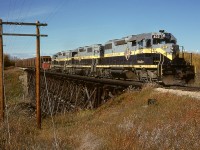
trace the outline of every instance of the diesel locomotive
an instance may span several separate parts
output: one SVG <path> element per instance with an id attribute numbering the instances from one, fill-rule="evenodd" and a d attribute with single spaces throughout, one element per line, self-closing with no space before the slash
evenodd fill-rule
<path id="1" fill-rule="evenodd" d="M 63 51 L 59 52 L 52 56 L 51 70 L 60 71 L 70 74 L 74 74 L 86 76 L 91 76 L 105 78 L 115 78 L 129 80 L 136 80 L 146 82 L 159 82 L 163 83 L 167 85 L 176 84 L 183 84 L 188 83 L 195 79 L 195 68 L 192 64 L 192 55 L 189 63 L 185 58 L 180 56 L 181 51 L 177 43 L 177 39 L 170 33 L 165 32 L 163 29 L 158 32 L 146 33 L 136 35 L 132 35 L 118 39 L 110 40 L 104 44 L 96 44 L 89 46 L 80 47 L 76 49 L 72 50 Z"/>

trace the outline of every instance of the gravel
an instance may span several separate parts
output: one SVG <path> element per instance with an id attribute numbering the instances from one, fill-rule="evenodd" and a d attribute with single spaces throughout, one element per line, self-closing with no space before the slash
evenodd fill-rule
<path id="1" fill-rule="evenodd" d="M 178 96 L 187 96 L 198 99 L 199 101 L 200 99 L 200 92 L 196 92 L 186 91 L 179 90 L 169 89 L 159 88 L 155 88 L 155 91 L 158 91 L 164 93 L 170 93 L 174 94 Z"/>

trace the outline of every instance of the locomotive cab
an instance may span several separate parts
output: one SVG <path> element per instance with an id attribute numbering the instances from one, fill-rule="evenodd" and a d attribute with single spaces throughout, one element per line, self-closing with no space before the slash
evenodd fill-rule
<path id="1" fill-rule="evenodd" d="M 161 70 L 158 74 L 160 79 L 165 85 L 180 84 L 184 84 L 189 82 L 194 79 L 195 75 L 194 67 L 191 62 L 186 61 L 184 57 L 181 58 L 180 56 L 180 52 L 179 45 L 177 45 L 177 41 L 175 37 L 170 33 L 161 32 L 161 34 L 156 36 L 152 36 L 153 40 L 153 44 L 155 45 L 155 43 L 162 49 L 167 53 L 165 55 L 163 52 L 164 59 L 162 64 L 158 64 L 159 70 Z"/>

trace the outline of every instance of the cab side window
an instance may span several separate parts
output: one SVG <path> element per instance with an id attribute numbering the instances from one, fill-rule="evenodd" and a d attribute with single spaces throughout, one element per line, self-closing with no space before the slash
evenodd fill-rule
<path id="1" fill-rule="evenodd" d="M 135 40 L 131 42 L 132 44 L 132 46 L 136 46 L 137 42 L 136 44 L 136 40 Z"/>
<path id="2" fill-rule="evenodd" d="M 147 48 L 151 47 L 151 39 L 146 39 L 146 46 Z"/>
<path id="3" fill-rule="evenodd" d="M 142 40 L 138 42 L 139 49 L 142 49 L 143 47 L 143 40 Z"/>

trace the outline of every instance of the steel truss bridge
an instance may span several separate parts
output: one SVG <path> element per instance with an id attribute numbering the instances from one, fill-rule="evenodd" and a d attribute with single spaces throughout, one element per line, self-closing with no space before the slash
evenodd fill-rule
<path id="1" fill-rule="evenodd" d="M 91 109 L 96 108 L 106 102 L 110 98 L 120 93 L 124 90 L 130 87 L 135 89 L 142 88 L 142 83 L 135 82 L 131 81 L 117 80 L 88 77 L 75 75 L 71 75 L 60 73 L 47 72 L 41 71 L 40 83 L 41 85 L 40 93 L 41 105 L 41 110 L 43 114 L 51 114 L 49 113 L 55 114 L 59 112 L 74 111 L 81 109 Z M 31 99 L 31 103 L 35 104 L 35 82 L 36 84 L 35 77 L 35 71 L 30 69 L 26 69 L 28 82 L 28 94 Z"/>

